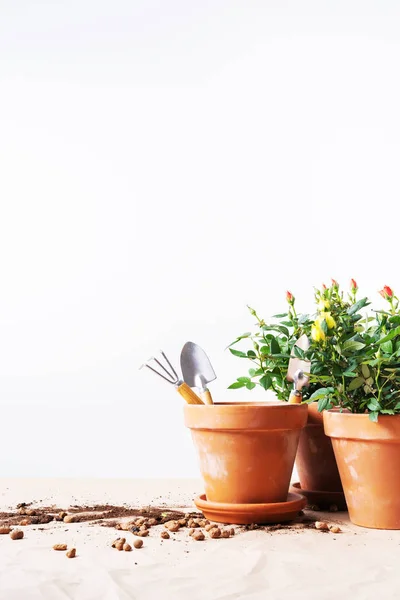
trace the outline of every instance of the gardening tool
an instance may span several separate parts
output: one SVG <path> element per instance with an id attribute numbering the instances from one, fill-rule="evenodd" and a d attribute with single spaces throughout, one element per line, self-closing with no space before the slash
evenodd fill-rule
<path id="1" fill-rule="evenodd" d="M 292 354 L 289 361 L 287 376 L 287 381 L 294 381 L 294 387 L 289 398 L 289 403 L 302 403 L 302 394 L 301 389 L 309 384 L 309 379 L 305 373 L 309 373 L 311 364 L 310 361 L 299 358 Z M 294 345 L 304 351 L 308 349 L 310 344 L 307 337 L 304 333 L 297 341 Z"/>
<path id="2" fill-rule="evenodd" d="M 139 368 L 146 367 L 168 382 L 174 385 L 179 393 L 185 400 L 189 404 L 198 404 L 203 405 L 202 401 L 188 385 L 181 379 L 179 377 L 172 365 L 163 351 L 160 351 L 161 354 L 167 365 L 168 366 L 164 366 L 161 361 L 154 357 L 152 357 Z M 149 364 L 152 360 L 164 373 L 161 372 Z"/>
<path id="3" fill-rule="evenodd" d="M 216 375 L 209 359 L 204 350 L 199 346 L 192 342 L 187 342 L 183 347 L 180 358 L 181 368 L 184 380 L 189 386 L 198 388 L 201 399 L 207 404 L 213 404 L 212 397 L 206 384 L 216 379 Z"/>

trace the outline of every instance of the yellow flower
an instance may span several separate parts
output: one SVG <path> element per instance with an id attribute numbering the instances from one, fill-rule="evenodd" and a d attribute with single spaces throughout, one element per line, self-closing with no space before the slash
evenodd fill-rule
<path id="1" fill-rule="evenodd" d="M 318 321 L 320 325 L 324 319 L 325 320 L 327 325 L 328 329 L 332 329 L 336 327 L 336 323 L 330 312 L 322 312 L 318 318 L 317 321 Z"/>
<path id="2" fill-rule="evenodd" d="M 318 308 L 320 311 L 324 311 L 325 309 L 329 309 L 330 305 L 329 301 L 322 298 L 321 298 L 318 303 Z"/>
<path id="3" fill-rule="evenodd" d="M 323 341 L 325 340 L 325 334 L 322 329 L 319 322 L 317 321 L 312 325 L 311 330 L 311 335 L 312 339 L 316 342 Z"/>

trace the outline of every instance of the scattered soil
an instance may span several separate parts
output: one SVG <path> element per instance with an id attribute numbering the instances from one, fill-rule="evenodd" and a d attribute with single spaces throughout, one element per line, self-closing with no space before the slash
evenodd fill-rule
<path id="1" fill-rule="evenodd" d="M 324 530 L 316 530 L 315 525 L 317 519 L 312 518 L 302 515 L 294 520 L 287 523 L 266 525 L 260 525 L 254 524 L 246 525 L 241 528 L 242 531 L 263 530 L 272 533 L 278 531 L 292 531 L 294 530 L 299 531 L 307 529 L 313 529 L 320 532 L 324 533 Z"/>
<path id="2" fill-rule="evenodd" d="M 37 507 L 33 510 L 28 508 L 32 503 L 23 503 L 18 504 L 15 511 L 0 512 L 0 528 L 11 527 L 20 527 L 26 525 L 38 525 L 47 524 L 53 521 L 61 521 L 60 514 L 73 517 L 72 522 L 77 523 L 87 522 L 91 525 L 127 530 L 138 536 L 147 535 L 148 531 L 143 531 L 158 525 L 163 525 L 172 521 L 177 523 L 182 528 L 197 527 L 200 522 L 207 532 L 210 527 L 209 522 L 205 520 L 203 514 L 198 512 L 186 512 L 161 506 L 147 506 L 139 508 L 135 508 L 105 504 L 90 506 L 85 505 L 81 506 L 75 505 L 67 510 L 54 506 Z M 303 511 L 295 520 L 288 523 L 265 525 L 252 524 L 238 527 L 232 533 L 260 530 L 270 533 L 297 531 L 312 529 L 320 533 L 330 533 L 323 529 L 317 530 L 315 524 L 318 520 L 303 512 Z M 137 518 L 141 518 L 148 523 L 140 527 L 134 526 Z M 203 520 L 196 522 L 197 518 Z M 38 530 L 45 529 L 39 527 Z"/>

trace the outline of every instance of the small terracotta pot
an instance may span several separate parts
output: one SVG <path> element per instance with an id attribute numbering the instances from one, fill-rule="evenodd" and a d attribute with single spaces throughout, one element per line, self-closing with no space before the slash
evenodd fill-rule
<path id="1" fill-rule="evenodd" d="M 342 486 L 339 473 L 330 438 L 324 433 L 323 417 L 323 413 L 318 412 L 318 402 L 308 404 L 308 417 L 307 424 L 301 434 L 296 459 L 296 466 L 299 476 L 301 488 L 306 490 L 310 490 L 332 492 L 343 492 Z"/>
<path id="2" fill-rule="evenodd" d="M 348 507 L 350 519 L 354 524 L 366 527 L 381 529 L 400 529 L 400 415 L 389 416 L 385 415 L 380 416 L 377 423 L 370 421 L 367 414 L 341 413 L 333 410 L 323 412 L 325 432 L 331 439 Z"/>
<path id="3" fill-rule="evenodd" d="M 289 404 L 282 402 L 268 403 L 217 403 L 213 405 L 184 405 L 185 425 L 190 428 L 193 440 L 198 454 L 207 500 L 214 502 L 237 504 L 287 502 L 289 485 L 301 430 L 305 426 L 307 418 L 307 405 Z"/>

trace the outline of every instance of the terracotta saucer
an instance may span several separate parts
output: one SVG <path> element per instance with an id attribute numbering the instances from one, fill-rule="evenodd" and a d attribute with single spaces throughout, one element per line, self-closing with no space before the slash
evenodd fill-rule
<path id="1" fill-rule="evenodd" d="M 202 511 L 206 518 L 212 521 L 221 523 L 242 525 L 256 523 L 256 524 L 275 523 L 280 523 L 293 520 L 305 506 L 307 502 L 303 496 L 297 493 L 289 493 L 286 502 L 277 503 L 249 504 L 234 504 L 210 502 L 206 498 L 205 494 L 198 496 L 194 501 L 197 508 Z"/>
<path id="2" fill-rule="evenodd" d="M 289 491 L 295 494 L 302 494 L 307 500 L 307 505 L 312 506 L 314 505 L 321 509 L 329 509 L 332 505 L 336 505 L 339 511 L 347 511 L 347 507 L 344 492 L 317 491 L 303 490 L 301 487 L 299 482 L 292 484 Z"/>

